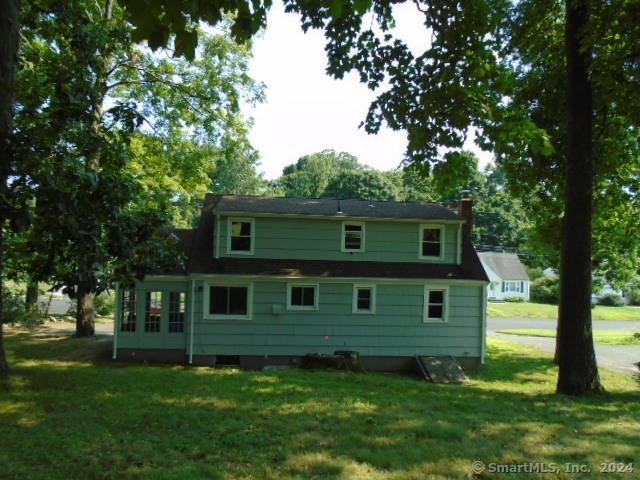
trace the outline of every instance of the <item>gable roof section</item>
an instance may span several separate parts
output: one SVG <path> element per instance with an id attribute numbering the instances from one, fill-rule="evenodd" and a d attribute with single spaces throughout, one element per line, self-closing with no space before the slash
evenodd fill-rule
<path id="1" fill-rule="evenodd" d="M 530 281 L 529 277 L 523 265 L 518 257 L 515 253 L 481 252 L 478 255 L 482 263 L 489 267 L 492 270 L 503 280 L 523 280 Z"/>
<path id="2" fill-rule="evenodd" d="M 193 230 L 181 231 L 177 236 L 182 239 L 179 243 L 188 259 L 187 266 L 187 273 L 200 274 L 219 274 L 292 277 L 367 278 L 470 280 L 488 281 L 487 276 L 470 241 L 464 241 L 462 255 L 463 263 L 459 265 L 451 264 L 431 264 L 420 262 L 411 263 L 397 262 L 373 262 L 252 258 L 237 258 L 223 257 L 216 259 L 214 255 L 215 246 L 214 241 L 215 214 L 220 201 L 225 197 L 208 195 L 205 200 L 198 227 Z"/>
<path id="3" fill-rule="evenodd" d="M 398 219 L 419 219 L 432 220 L 463 221 L 462 217 L 448 208 L 438 204 L 411 202 L 381 201 L 373 201 L 349 199 L 268 197 L 224 195 L 219 197 L 214 209 L 216 213 L 236 213 L 290 215 L 304 215 L 330 217 L 364 217 Z M 208 194 L 207 199 L 215 196 Z"/>

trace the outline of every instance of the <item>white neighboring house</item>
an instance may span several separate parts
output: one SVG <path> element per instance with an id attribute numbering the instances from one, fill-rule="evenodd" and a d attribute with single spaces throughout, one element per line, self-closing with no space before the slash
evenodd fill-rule
<path id="1" fill-rule="evenodd" d="M 487 296 L 489 300 L 503 300 L 515 297 L 521 298 L 526 301 L 530 301 L 530 280 L 525 268 L 515 253 L 481 252 L 478 255 L 490 281 L 487 291 Z"/>

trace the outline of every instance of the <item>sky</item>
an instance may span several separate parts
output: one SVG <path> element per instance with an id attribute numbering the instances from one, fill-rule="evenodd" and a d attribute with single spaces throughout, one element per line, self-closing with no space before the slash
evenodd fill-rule
<path id="1" fill-rule="evenodd" d="M 255 121 L 250 134 L 250 140 L 261 156 L 260 169 L 268 179 L 277 178 L 282 172 L 283 167 L 294 162 L 301 156 L 327 149 L 349 152 L 357 157 L 361 162 L 377 169 L 386 170 L 397 168 L 402 160 L 406 145 L 405 131 L 395 132 L 385 127 L 376 135 L 369 135 L 359 125 L 365 118 L 369 105 L 376 95 L 359 82 L 358 76 L 352 73 L 340 80 L 333 79 L 325 73 L 327 61 L 324 49 L 325 42 L 322 31 L 301 32 L 299 16 L 285 13 L 282 4 L 276 0 L 268 15 L 266 31 L 254 39 L 253 58 L 250 63 L 250 73 L 253 79 L 266 85 L 266 101 L 254 107 L 244 106 L 244 113 Z M 428 34 L 412 4 L 408 3 L 397 7 L 394 11 L 397 25 L 394 35 L 401 37 L 416 54 L 429 42 Z M 490 155 L 481 151 L 469 140 L 465 146 L 478 154 L 482 166 L 490 160 Z"/>

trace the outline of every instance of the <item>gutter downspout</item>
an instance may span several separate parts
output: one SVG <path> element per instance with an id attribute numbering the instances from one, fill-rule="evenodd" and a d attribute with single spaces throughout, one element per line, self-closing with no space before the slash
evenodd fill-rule
<path id="1" fill-rule="evenodd" d="M 460 265 L 461 263 L 461 259 L 462 239 L 461 241 L 462 233 L 462 224 L 458 226 L 457 233 L 457 264 Z"/>
<path id="2" fill-rule="evenodd" d="M 189 365 L 193 365 L 193 355 L 194 323 L 194 316 L 195 294 L 196 291 L 195 286 L 195 280 L 192 280 L 191 306 L 190 317 L 190 330 L 189 335 L 190 333 L 189 359 L 188 361 Z"/>
<path id="3" fill-rule="evenodd" d="M 120 322 L 120 317 L 121 313 L 120 309 L 121 305 L 120 297 L 121 291 L 120 284 L 118 281 L 116 284 L 116 291 L 115 296 L 116 294 L 115 315 L 114 322 L 113 345 L 113 350 L 112 359 L 116 361 L 117 355 L 117 348 L 118 330 L 118 326 Z"/>

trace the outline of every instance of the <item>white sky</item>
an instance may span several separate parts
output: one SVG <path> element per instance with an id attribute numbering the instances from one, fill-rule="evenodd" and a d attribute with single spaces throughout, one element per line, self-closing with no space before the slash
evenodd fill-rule
<path id="1" fill-rule="evenodd" d="M 375 96 L 353 73 L 341 80 L 334 80 L 325 73 L 327 60 L 324 51 L 325 40 L 322 31 L 302 32 L 298 15 L 285 13 L 281 3 L 276 0 L 268 15 L 267 28 L 263 35 L 254 39 L 254 56 L 250 64 L 250 74 L 255 80 L 266 84 L 266 101 L 254 108 L 246 106 L 244 110 L 247 116 L 253 117 L 254 123 L 250 136 L 251 142 L 261 155 L 260 168 L 268 179 L 277 178 L 282 172 L 283 167 L 296 161 L 300 156 L 330 148 L 351 153 L 363 163 L 378 169 L 386 170 L 396 168 L 401 162 L 406 144 L 405 133 L 384 128 L 376 135 L 369 135 L 358 125 L 364 120 L 370 103 Z M 401 37 L 415 53 L 428 42 L 428 33 L 422 24 L 420 16 L 412 4 L 408 3 L 396 8 L 397 29 L 394 34 Z M 465 147 L 478 153 L 482 166 L 490 160 L 490 154 L 481 151 L 469 140 Z"/>

